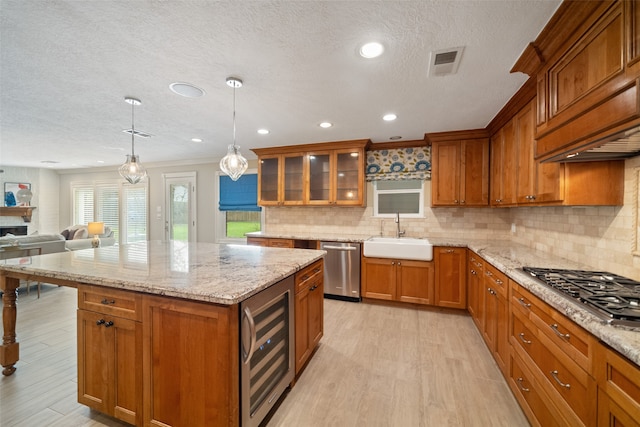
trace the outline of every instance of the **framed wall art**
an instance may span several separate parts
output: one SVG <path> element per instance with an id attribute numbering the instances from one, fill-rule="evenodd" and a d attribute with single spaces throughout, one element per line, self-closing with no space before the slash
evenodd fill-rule
<path id="1" fill-rule="evenodd" d="M 4 185 L 4 206 L 7 207 L 26 206 L 30 206 L 30 202 L 32 197 L 31 187 L 31 183 L 5 182 Z"/>

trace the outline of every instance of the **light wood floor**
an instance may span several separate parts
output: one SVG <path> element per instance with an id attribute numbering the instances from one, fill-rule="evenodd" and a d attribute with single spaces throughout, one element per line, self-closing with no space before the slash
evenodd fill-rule
<path id="1" fill-rule="evenodd" d="M 469 316 L 453 311 L 406 308 L 325 300 L 325 335 L 315 355 L 299 380 L 270 420 L 267 426 L 400 426 L 529 426 Z M 76 290 L 45 285 L 40 300 L 33 292 L 27 297 L 22 290 L 19 297 L 18 328 L 21 356 L 15 375 L 0 378 L 0 423 L 1 427 L 79 426 L 127 426 L 77 403 L 76 342 Z"/>

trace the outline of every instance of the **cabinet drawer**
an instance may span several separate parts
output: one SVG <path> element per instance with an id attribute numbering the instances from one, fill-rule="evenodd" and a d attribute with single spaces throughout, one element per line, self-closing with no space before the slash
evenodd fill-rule
<path id="1" fill-rule="evenodd" d="M 296 293 L 302 290 L 306 287 L 310 287 L 312 286 L 311 282 L 323 279 L 323 260 L 319 260 L 305 267 L 295 274 L 295 291 Z"/>
<path id="2" fill-rule="evenodd" d="M 523 288 L 515 284 L 512 289 L 511 297 L 512 307 L 527 316 L 543 334 L 587 372 L 593 375 L 593 349 L 596 341 L 589 333 Z"/>
<path id="3" fill-rule="evenodd" d="M 599 399 L 598 406 L 601 407 L 601 400 L 606 399 L 610 412 L 625 413 L 630 418 L 635 420 L 636 424 L 629 425 L 640 425 L 640 367 L 629 361 L 620 355 L 615 351 L 599 343 L 596 352 L 596 374 L 599 390 Z M 603 411 L 599 409 L 601 420 L 603 417 Z M 602 409 L 606 409 L 603 405 Z M 607 418 L 611 419 L 611 415 Z M 624 416 L 620 415 L 619 418 Z"/>
<path id="4" fill-rule="evenodd" d="M 128 319 L 140 321 L 142 316 L 141 309 L 141 294 L 132 292 L 109 288 L 89 285 L 78 285 L 78 308 Z"/>
<path id="5" fill-rule="evenodd" d="M 530 360 L 529 366 L 542 387 L 563 414 L 567 414 L 570 419 L 575 418 L 572 422 L 584 425 L 593 425 L 596 414 L 596 407 L 593 403 L 596 399 L 596 382 L 569 357 L 560 350 L 553 343 L 519 312 L 512 311 L 512 331 L 510 340 L 516 354 L 524 360 Z"/>
<path id="6" fill-rule="evenodd" d="M 561 417 L 553 406 L 549 404 L 549 400 L 540 389 L 539 385 L 535 382 L 533 375 L 525 368 L 526 364 L 512 354 L 510 364 L 510 371 L 508 380 L 511 388 L 515 396 L 532 425 L 548 427 L 565 426 L 566 422 Z"/>
<path id="7" fill-rule="evenodd" d="M 495 291 L 499 294 L 506 298 L 507 296 L 508 279 L 505 275 L 488 262 L 484 262 L 484 273 L 485 285 L 489 287 Z"/>

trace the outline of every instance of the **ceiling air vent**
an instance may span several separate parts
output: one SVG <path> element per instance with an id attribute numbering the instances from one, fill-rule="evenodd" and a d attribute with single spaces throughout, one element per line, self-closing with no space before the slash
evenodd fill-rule
<path id="1" fill-rule="evenodd" d="M 455 48 L 449 48 L 431 52 L 430 57 L 429 76 L 442 76 L 456 73 L 460 62 L 464 47 L 457 47 Z"/>

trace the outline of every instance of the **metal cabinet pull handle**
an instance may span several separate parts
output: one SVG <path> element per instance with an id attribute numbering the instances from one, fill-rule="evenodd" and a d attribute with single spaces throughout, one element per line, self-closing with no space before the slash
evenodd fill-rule
<path id="1" fill-rule="evenodd" d="M 496 295 L 496 292 L 491 288 L 489 288 L 487 289 L 490 294 L 492 295 Z"/>
<path id="2" fill-rule="evenodd" d="M 523 307 L 527 308 L 527 309 L 531 307 L 531 304 L 525 302 L 524 297 L 523 299 L 522 297 L 518 299 L 518 301 Z"/>
<path id="3" fill-rule="evenodd" d="M 524 392 L 530 392 L 530 389 L 525 387 L 522 385 L 523 381 L 524 381 L 522 377 L 520 377 L 516 379 L 516 382 L 519 389 Z"/>
<path id="4" fill-rule="evenodd" d="M 502 283 L 504 282 L 499 279 L 495 279 L 496 284 L 500 285 L 504 284 Z"/>
<path id="5" fill-rule="evenodd" d="M 450 249 L 446 250 L 446 253 L 454 253 L 454 250 L 453 249 Z"/>
<path id="6" fill-rule="evenodd" d="M 529 345 L 532 344 L 532 341 L 525 339 L 524 334 L 525 333 L 519 333 L 519 337 L 521 341 L 525 344 Z"/>
<path id="7" fill-rule="evenodd" d="M 397 265 L 400 266 L 401 266 L 401 262 L 398 262 Z"/>
<path id="8" fill-rule="evenodd" d="M 115 304 L 115 300 L 108 300 L 105 298 L 100 302 L 104 305 Z"/>
<path id="9" fill-rule="evenodd" d="M 563 339 L 568 340 L 570 339 L 570 334 L 564 334 L 559 331 L 558 326 L 557 324 L 551 324 L 550 326 L 556 335 Z"/>
<path id="10" fill-rule="evenodd" d="M 571 387 L 569 383 L 564 383 L 559 379 L 557 370 L 553 370 L 555 371 L 551 371 L 550 373 L 553 378 L 560 386 L 565 388 L 570 389 Z"/>
<path id="11" fill-rule="evenodd" d="M 105 323 L 105 320 L 103 319 L 99 319 L 101 320 L 96 321 L 96 325 L 100 326 L 101 325 Z"/>
<path id="12" fill-rule="evenodd" d="M 487 270 L 486 272 L 485 270 L 485 275 L 489 276 L 490 278 L 492 275 L 492 273 L 491 272 Z"/>
<path id="13" fill-rule="evenodd" d="M 475 270 L 471 269 L 470 272 L 472 275 L 477 275 L 477 272 Z"/>
<path id="14" fill-rule="evenodd" d="M 107 328 L 112 326 L 114 325 L 113 321 L 107 321 L 104 326 Z"/>
<path id="15" fill-rule="evenodd" d="M 249 349 L 246 352 L 243 345 L 242 348 L 243 363 L 248 364 L 255 350 L 256 342 L 256 331 L 255 322 L 249 308 L 245 306 L 243 316 L 243 322 L 246 320 L 249 326 L 249 330 L 248 330 L 250 337 Z"/>

